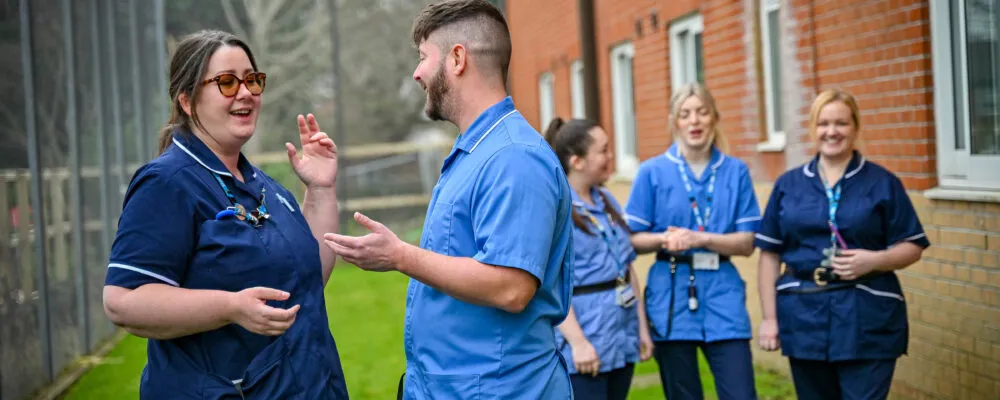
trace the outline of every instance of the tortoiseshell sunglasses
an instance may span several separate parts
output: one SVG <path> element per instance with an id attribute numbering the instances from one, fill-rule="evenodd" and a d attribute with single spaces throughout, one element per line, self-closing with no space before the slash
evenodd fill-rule
<path id="1" fill-rule="evenodd" d="M 266 78 L 266 74 L 262 72 L 250 72 L 242 79 L 231 73 L 227 73 L 202 81 L 203 86 L 212 82 L 216 82 L 219 90 L 222 95 L 228 97 L 236 96 L 239 90 L 241 84 L 245 85 L 250 93 L 254 95 L 259 95 L 264 91 Z"/>

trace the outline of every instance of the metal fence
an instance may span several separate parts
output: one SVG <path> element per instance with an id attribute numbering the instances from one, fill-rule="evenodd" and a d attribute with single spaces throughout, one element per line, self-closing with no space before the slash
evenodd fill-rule
<path id="1" fill-rule="evenodd" d="M 167 98 L 164 79 L 165 47 L 162 1 L 118 0 L 0 0 L 0 64 L 4 99 L 0 111 L 0 322 L 0 399 L 23 399 L 37 391 L 116 332 L 103 313 L 101 297 L 108 249 L 113 239 L 124 188 L 137 165 L 149 159 L 153 152 L 150 133 L 166 118 L 161 102 Z"/>
<path id="2" fill-rule="evenodd" d="M 266 130 L 245 148 L 252 162 L 300 196 L 303 189 L 291 170 L 284 152 L 265 153 L 282 149 L 284 140 L 295 141 L 294 116 L 300 112 L 315 112 L 341 148 L 340 189 L 343 231 L 359 232 L 349 213 L 360 210 L 386 224 L 405 239 L 418 240 L 426 205 L 455 132 L 420 118 L 424 95 L 409 78 L 412 62 L 407 34 L 414 15 L 425 0 L 410 2 L 373 2 L 366 0 L 170 0 L 0 0 L 0 92 L 5 95 L 0 107 L 0 400 L 25 400 L 82 367 L 98 347 L 115 337 L 118 331 L 103 313 L 102 293 L 109 249 L 113 242 L 125 190 L 135 169 L 155 155 L 155 133 L 168 116 L 166 57 L 179 36 L 203 28 L 221 28 L 245 35 L 269 76 L 267 115 L 262 115 L 257 131 Z M 345 30 L 392 30 L 393 34 L 348 34 L 337 44 L 337 7 L 344 9 L 339 20 Z M 336 72 L 342 47 L 346 66 L 357 74 L 341 83 Z M 277 46 L 273 39 L 297 38 L 305 47 Z M 342 85 L 344 98 L 363 98 L 341 105 L 338 98 Z M 258 21 L 277 7 L 286 11 Z M 383 54 L 370 54 L 372 46 L 388 49 Z M 312 57 L 306 65 L 299 62 L 305 53 Z"/>

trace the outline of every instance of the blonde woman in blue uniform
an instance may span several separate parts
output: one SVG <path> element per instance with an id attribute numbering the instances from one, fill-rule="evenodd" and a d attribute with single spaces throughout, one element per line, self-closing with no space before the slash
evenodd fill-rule
<path id="1" fill-rule="evenodd" d="M 579 119 L 565 121 L 558 117 L 550 123 L 545 135 L 560 161 L 572 189 L 572 203 L 574 271 L 572 306 L 567 317 L 556 329 L 557 342 L 563 356 L 569 364 L 575 400 L 625 400 L 628 394 L 635 364 L 652 356 L 653 346 L 646 323 L 644 304 L 634 296 L 638 291 L 638 282 L 631 264 L 636 256 L 630 242 L 629 232 L 619 204 L 609 192 L 601 187 L 607 176 L 611 159 L 608 135 L 594 121 Z"/>
<path id="2" fill-rule="evenodd" d="M 730 260 L 730 256 L 747 256 L 753 253 L 753 235 L 761 217 L 747 166 L 742 161 L 724 154 L 725 142 L 718 128 L 719 114 L 709 90 L 696 83 L 677 87 L 671 101 L 671 126 L 676 142 L 663 154 L 643 162 L 637 173 L 626 209 L 633 244 L 639 253 L 657 252 L 656 261 L 649 272 L 645 300 L 655 347 L 654 356 L 659 366 L 665 394 L 670 400 L 703 399 L 696 350 L 702 350 L 714 375 L 719 399 L 756 399 L 750 346 L 751 326 L 745 303 L 745 284 Z"/>
<path id="3" fill-rule="evenodd" d="M 789 359 L 797 396 L 803 399 L 885 399 L 888 394 L 897 358 L 907 351 L 908 327 L 904 297 L 895 271 L 915 263 L 930 244 L 900 179 L 881 166 L 867 159 L 855 149 L 861 126 L 858 105 L 849 93 L 829 89 L 818 96 L 811 107 L 809 127 L 817 148 L 817 155 L 805 165 L 788 171 L 776 180 L 754 243 L 761 249 L 759 264 L 759 287 L 763 316 L 759 338 L 761 347 L 771 352 L 780 348 Z M 782 262 L 785 272 L 778 275 Z"/>

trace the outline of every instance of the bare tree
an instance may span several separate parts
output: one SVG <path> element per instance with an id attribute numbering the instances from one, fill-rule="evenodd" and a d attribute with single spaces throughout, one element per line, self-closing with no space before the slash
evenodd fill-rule
<path id="1" fill-rule="evenodd" d="M 258 65 L 268 76 L 268 84 L 264 100 L 268 104 L 262 109 L 258 127 L 258 133 L 247 147 L 247 153 L 281 149 L 283 142 L 294 138 L 294 115 L 310 111 L 313 104 L 329 101 L 331 90 L 318 90 L 317 84 L 328 84 L 331 71 L 330 56 L 329 12 L 325 0 L 223 0 L 221 4 L 226 18 L 234 34 L 247 40 L 254 50 Z"/>

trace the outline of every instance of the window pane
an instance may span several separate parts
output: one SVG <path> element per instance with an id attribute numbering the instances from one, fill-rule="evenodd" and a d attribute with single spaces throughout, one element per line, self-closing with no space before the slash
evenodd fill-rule
<path id="1" fill-rule="evenodd" d="M 984 1 L 968 1 L 966 11 L 966 37 L 968 60 L 968 89 L 971 149 L 971 154 L 984 154 L 995 155 L 1000 154 L 1000 120 L 1000 104 L 998 100 L 1000 89 L 998 78 L 1000 71 L 1000 33 L 998 29 L 1000 8 L 992 2 Z"/>
<path id="2" fill-rule="evenodd" d="M 626 130 L 623 134 L 623 149 L 626 154 L 633 155 L 637 155 L 637 150 L 635 124 L 635 112 L 633 72 L 633 61 L 631 57 L 624 56 L 622 61 L 623 88 L 627 89 L 628 101 L 626 112 L 630 115 L 626 120 L 627 125 Z"/>
<path id="3" fill-rule="evenodd" d="M 704 83 L 704 70 L 703 65 L 702 42 L 702 34 L 699 32 L 694 35 L 694 42 L 695 68 L 696 80 L 700 83 Z"/>
<path id="4" fill-rule="evenodd" d="M 577 61 L 572 64 L 571 73 L 571 90 L 572 110 L 573 118 L 585 118 L 584 88 L 583 85 L 583 69 L 582 62 Z"/>
<path id="5" fill-rule="evenodd" d="M 963 56 L 959 48 L 963 34 L 961 26 L 961 11 L 953 8 L 949 8 L 952 43 L 956 50 L 952 51 L 953 75 L 953 82 L 957 82 L 955 96 L 960 100 L 962 96 L 962 91 L 965 87 L 964 77 Z M 955 127 L 954 140 L 956 150 L 964 150 L 966 147 L 966 126 L 964 118 L 965 114 L 965 102 L 959 100 L 954 102 Z"/>
<path id="6" fill-rule="evenodd" d="M 770 82 L 771 86 L 770 88 L 772 101 L 772 107 L 768 112 L 772 114 L 773 127 L 771 127 L 772 131 L 779 132 L 783 131 L 783 123 L 780 117 L 783 106 L 781 79 L 782 64 L 781 59 L 781 47 L 779 16 L 779 10 L 775 9 L 767 13 L 767 31 L 769 46 L 770 69 L 769 73 L 771 78 Z"/>
<path id="7" fill-rule="evenodd" d="M 539 131 L 544 131 L 545 129 L 554 117 L 554 95 L 553 97 L 554 87 L 553 77 L 550 73 L 546 73 L 541 76 L 539 81 L 540 93 L 540 114 Z"/>

